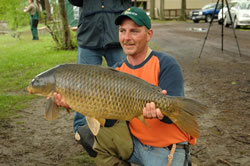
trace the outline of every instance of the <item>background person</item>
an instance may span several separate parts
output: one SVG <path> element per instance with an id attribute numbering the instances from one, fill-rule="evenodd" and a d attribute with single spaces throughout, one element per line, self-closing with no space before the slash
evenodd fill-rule
<path id="1" fill-rule="evenodd" d="M 78 47 L 77 64 L 86 64 L 101 65 L 103 57 L 106 59 L 108 66 L 112 66 L 116 63 L 121 61 L 125 58 L 125 54 L 124 54 L 119 42 L 118 33 L 118 26 L 114 22 L 115 18 L 125 10 L 131 6 L 131 0 L 94 0 L 68 0 L 72 5 L 80 7 L 80 15 L 79 22 L 77 30 L 77 41 Z M 77 131 L 79 126 L 85 125 L 86 123 L 84 116 L 76 112 L 73 123 L 75 133 Z"/>
<path id="2" fill-rule="evenodd" d="M 26 6 L 24 10 L 24 12 L 28 12 L 30 15 L 30 23 L 32 35 L 33 36 L 32 40 L 36 40 L 40 39 L 38 37 L 38 30 L 37 30 L 39 19 L 39 12 L 38 7 L 34 2 L 33 0 L 29 0 L 29 6 Z"/>

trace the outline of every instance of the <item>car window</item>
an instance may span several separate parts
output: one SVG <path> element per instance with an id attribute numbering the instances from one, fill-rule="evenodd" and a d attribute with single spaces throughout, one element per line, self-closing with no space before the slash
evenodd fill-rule
<path id="1" fill-rule="evenodd" d="M 235 7 L 236 3 L 229 3 L 229 8 L 234 7 Z"/>
<path id="2" fill-rule="evenodd" d="M 222 8 L 222 4 L 218 4 L 217 9 L 221 9 Z"/>
<path id="3" fill-rule="evenodd" d="M 250 1 L 249 3 L 247 2 L 245 3 L 241 3 L 240 5 L 240 9 L 250 9 Z"/>
<path id="4" fill-rule="evenodd" d="M 209 4 L 207 5 L 206 5 L 202 8 L 203 10 L 206 9 L 215 8 L 216 4 Z"/>
<path id="5" fill-rule="evenodd" d="M 229 2 L 228 5 L 229 5 L 229 9 L 231 9 L 232 6 L 236 4 L 235 3 Z M 227 5 L 225 3 L 224 6 L 223 10 L 224 8 L 224 10 L 227 9 Z"/>
<path id="6" fill-rule="evenodd" d="M 233 7 L 237 9 L 239 8 L 239 4 L 237 2 Z"/>
<path id="7" fill-rule="evenodd" d="M 202 10 L 211 9 L 215 9 L 216 5 L 216 3 L 212 3 L 214 4 L 209 4 L 204 6 L 202 9 Z M 219 3 L 217 7 L 217 9 L 221 9 L 222 8 L 222 4 Z"/>

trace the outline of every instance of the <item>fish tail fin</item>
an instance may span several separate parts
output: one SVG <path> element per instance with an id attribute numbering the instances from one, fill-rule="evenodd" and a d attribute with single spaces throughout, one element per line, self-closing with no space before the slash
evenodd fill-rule
<path id="1" fill-rule="evenodd" d="M 59 113 L 59 109 L 55 102 L 54 98 L 52 97 L 51 97 L 47 100 L 49 100 L 48 103 L 47 107 L 45 111 L 45 118 L 48 120 L 53 120 L 57 119 Z"/>
<path id="2" fill-rule="evenodd" d="M 192 136 L 196 138 L 199 137 L 200 133 L 199 131 L 199 127 L 195 119 L 195 116 L 207 112 L 208 108 L 204 105 L 194 100 L 186 98 L 180 97 L 168 97 L 168 98 L 170 101 L 168 105 L 168 107 L 166 111 L 162 111 L 164 115 L 169 117 L 180 129 Z"/>

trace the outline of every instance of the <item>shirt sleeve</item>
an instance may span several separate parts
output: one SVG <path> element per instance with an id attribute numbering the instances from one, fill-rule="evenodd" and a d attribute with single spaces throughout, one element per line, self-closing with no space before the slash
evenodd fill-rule
<path id="1" fill-rule="evenodd" d="M 180 66 L 177 61 L 173 58 L 169 56 L 163 56 L 162 58 L 164 59 L 160 60 L 160 64 L 159 83 L 159 87 L 164 90 L 167 90 L 167 95 L 172 96 L 184 96 L 184 81 L 182 71 Z M 169 124 L 174 123 L 166 116 L 164 116 L 164 117 L 161 121 Z"/>
<path id="2" fill-rule="evenodd" d="M 167 95 L 172 96 L 184 96 L 184 81 L 182 71 L 180 66 L 176 60 L 174 58 L 170 57 L 169 58 L 161 63 L 160 61 L 160 65 L 159 82 L 159 87 L 164 90 L 167 90 Z"/>
<path id="3" fill-rule="evenodd" d="M 77 112 L 76 111 L 74 116 L 73 123 L 73 129 L 75 133 L 78 129 L 80 127 L 78 126 L 82 126 L 86 124 L 87 124 L 85 117 L 85 116 Z"/>
<path id="4" fill-rule="evenodd" d="M 24 12 L 30 12 L 32 10 L 32 6 L 30 4 L 28 7 L 24 9 Z"/>

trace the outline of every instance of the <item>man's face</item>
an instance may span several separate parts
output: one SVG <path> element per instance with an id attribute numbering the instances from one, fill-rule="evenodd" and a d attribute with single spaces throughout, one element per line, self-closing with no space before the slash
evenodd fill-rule
<path id="1" fill-rule="evenodd" d="M 144 26 L 139 26 L 132 21 L 131 19 L 127 18 L 128 19 L 124 19 L 120 25 L 119 30 L 119 37 L 120 43 L 126 55 L 130 56 L 134 56 L 138 55 L 146 50 L 147 46 L 147 42 L 151 39 L 152 35 L 152 31 L 151 29 L 149 30 Z"/>

